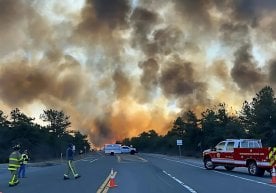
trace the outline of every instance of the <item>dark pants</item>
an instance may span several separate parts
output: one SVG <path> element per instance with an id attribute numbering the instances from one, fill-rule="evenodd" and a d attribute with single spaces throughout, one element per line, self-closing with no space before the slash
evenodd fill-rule
<path id="1" fill-rule="evenodd" d="M 25 178 L 25 174 L 26 164 L 21 164 L 19 170 L 18 175 L 19 179 L 20 177 Z"/>

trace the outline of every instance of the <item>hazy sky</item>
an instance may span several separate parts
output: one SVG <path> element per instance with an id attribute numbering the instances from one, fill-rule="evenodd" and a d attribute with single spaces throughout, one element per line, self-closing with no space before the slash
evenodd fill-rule
<path id="1" fill-rule="evenodd" d="M 97 145 L 137 135 L 152 128 L 161 134 L 166 134 L 177 113 L 191 109 L 198 112 L 224 101 L 229 108 L 238 109 L 245 100 L 250 100 L 262 87 L 269 85 L 275 90 L 276 84 L 276 1 L 272 0 L 145 0 L 39 0 L 0 0 L 0 109 L 9 114 L 10 110 L 17 107 L 29 116 L 38 117 L 44 109 L 52 108 L 63 111 L 72 118 L 72 129 L 78 129 L 89 136 L 90 140 Z"/>

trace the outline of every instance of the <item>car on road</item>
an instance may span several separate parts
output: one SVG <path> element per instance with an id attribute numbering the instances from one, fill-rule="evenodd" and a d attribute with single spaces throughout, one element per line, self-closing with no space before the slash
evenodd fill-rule
<path id="1" fill-rule="evenodd" d="M 129 153 L 133 155 L 133 154 L 137 153 L 136 148 L 130 146 L 126 146 L 124 145 L 122 146 L 121 147 L 121 152 L 124 153 Z"/>
<path id="2" fill-rule="evenodd" d="M 133 146 L 129 146 L 118 144 L 105 144 L 104 149 L 105 154 L 109 154 L 111 155 L 124 153 L 128 153 L 133 155 L 133 154 L 137 153 L 136 148 L 132 147 Z"/>
<path id="3" fill-rule="evenodd" d="M 272 168 L 269 157 L 269 155 L 273 148 L 267 147 L 262 147 L 261 140 L 257 139 L 228 139 L 218 143 L 214 148 L 208 149 L 203 152 L 203 159 L 204 165 L 206 169 L 211 170 L 218 166 L 224 166 L 226 170 L 232 170 L 236 167 L 247 167 L 250 175 L 263 176 L 265 171 L 271 172 Z"/>
<path id="4" fill-rule="evenodd" d="M 104 153 L 106 154 L 115 155 L 113 154 L 118 154 L 122 153 L 121 150 L 121 144 L 105 144 L 104 149 Z"/>

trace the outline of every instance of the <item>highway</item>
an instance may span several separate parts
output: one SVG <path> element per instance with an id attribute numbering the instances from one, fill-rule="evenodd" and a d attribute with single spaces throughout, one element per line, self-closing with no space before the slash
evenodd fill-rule
<path id="1" fill-rule="evenodd" d="M 242 193 L 246 192 L 255 193 L 271 193 L 276 191 L 276 185 L 271 183 L 271 178 L 268 173 L 263 177 L 257 177 L 248 175 L 246 168 L 236 168 L 230 172 L 221 167 L 211 171 L 204 169 L 201 159 L 182 157 L 177 157 L 154 154 L 143 154 L 139 153 L 135 155 L 123 154 L 114 156 L 106 155 L 102 153 L 95 152 L 76 161 L 75 164 L 82 178 L 77 179 L 63 180 L 63 174 L 66 168 L 65 162 L 61 160 L 55 162 L 41 163 L 31 163 L 27 170 L 27 178 L 20 179 L 20 184 L 14 187 L 9 187 L 8 183 L 10 175 L 6 164 L 0 166 L 0 192 L 5 193 L 98 193 L 102 192 L 119 193 L 214 193 Z M 115 175 L 115 182 L 117 186 L 113 188 L 108 188 L 105 185 L 112 168 Z"/>

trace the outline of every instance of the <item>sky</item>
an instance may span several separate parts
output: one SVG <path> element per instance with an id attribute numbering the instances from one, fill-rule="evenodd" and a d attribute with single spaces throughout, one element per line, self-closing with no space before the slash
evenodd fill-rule
<path id="1" fill-rule="evenodd" d="M 43 111 L 51 108 L 64 111 L 69 116 L 72 123 L 72 129 L 78 130 L 87 135 L 93 144 L 100 145 L 139 135 L 141 132 L 153 129 L 162 135 L 167 133 L 176 117 L 183 112 L 190 110 L 200 113 L 218 103 L 226 103 L 228 108 L 239 110 L 245 100 L 251 100 L 260 89 L 267 85 L 276 90 L 276 19 L 276 0 L 170 0 L 46 0 L 0 0 L 0 109 L 7 114 L 14 108 L 18 108 L 24 113 L 37 119 Z"/>

